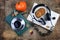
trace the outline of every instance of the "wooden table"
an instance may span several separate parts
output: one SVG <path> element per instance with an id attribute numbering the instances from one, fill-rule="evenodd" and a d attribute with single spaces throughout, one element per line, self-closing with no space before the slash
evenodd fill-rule
<path id="1" fill-rule="evenodd" d="M 15 32 L 13 31 L 12 30 L 9 26 L 4 20 L 7 15 L 8 15 L 10 11 L 14 9 L 14 7 L 15 3 L 19 1 L 20 0 L 7 0 L 3 1 L 5 0 L 0 0 L 0 23 L 1 21 L 0 26 L 0 40 L 4 40 L 2 39 L 7 40 L 60 40 L 60 17 L 57 23 L 55 29 L 54 27 L 54 31 L 48 36 L 44 36 L 46 37 L 39 36 L 39 34 L 32 28 L 31 28 L 27 31 L 26 32 L 23 36 L 17 36 Z M 27 7 L 27 11 L 24 13 L 30 14 L 29 13 L 30 11 L 34 2 L 38 3 L 42 3 L 48 5 L 50 8 L 51 9 L 56 12 L 60 14 L 60 0 L 24 0 L 26 1 L 28 6 Z M 29 32 L 30 29 L 33 30 L 34 34 L 33 32 L 33 35 L 30 35 Z M 27 15 L 26 14 L 23 16 L 27 17 Z"/>

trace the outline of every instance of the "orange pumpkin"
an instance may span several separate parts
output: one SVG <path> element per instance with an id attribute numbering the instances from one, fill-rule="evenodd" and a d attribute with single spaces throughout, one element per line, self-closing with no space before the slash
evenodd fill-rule
<path id="1" fill-rule="evenodd" d="M 24 12 L 25 10 L 26 12 L 27 5 L 25 1 L 21 1 L 17 3 L 16 4 L 15 6 L 16 10 Z"/>

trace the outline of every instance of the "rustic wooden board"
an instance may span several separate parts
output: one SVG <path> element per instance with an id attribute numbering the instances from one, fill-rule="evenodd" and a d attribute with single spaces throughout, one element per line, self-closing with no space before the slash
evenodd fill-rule
<path id="1" fill-rule="evenodd" d="M 0 40 L 60 40 L 60 17 L 59 19 L 54 30 L 50 35 L 43 37 L 38 35 L 38 34 L 34 29 L 34 34 L 32 35 L 29 34 L 29 30 L 32 29 L 33 31 L 33 28 L 31 28 L 26 32 L 28 33 L 26 33 L 22 36 L 17 36 L 15 32 L 13 31 L 12 30 L 9 26 L 4 20 L 7 15 L 8 15 L 10 11 L 14 9 L 14 7 L 15 3 L 19 1 L 20 0 L 0 0 L 0 23 L 1 21 L 0 26 Z M 51 9 L 54 11 L 55 11 L 60 14 L 60 0 L 24 0 L 26 1 L 28 6 L 27 9 L 26 13 L 30 14 L 29 13 L 30 11 L 34 2 L 41 3 L 48 5 L 50 8 Z M 27 17 L 27 15 L 23 15 L 26 17 Z"/>

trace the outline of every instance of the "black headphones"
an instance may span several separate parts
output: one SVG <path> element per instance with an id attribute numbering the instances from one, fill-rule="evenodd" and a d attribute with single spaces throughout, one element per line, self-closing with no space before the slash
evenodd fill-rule
<path id="1" fill-rule="evenodd" d="M 48 6 L 47 6 L 44 4 L 39 4 L 37 5 L 33 8 L 32 13 L 34 13 L 35 9 L 41 6 L 42 6 L 46 7 L 49 11 L 50 12 L 46 14 L 48 20 L 50 20 L 51 12 L 51 11 Z"/>
<path id="2" fill-rule="evenodd" d="M 45 20 L 49 20 L 47 21 L 51 20 L 50 15 L 51 17 L 51 12 L 49 8 L 49 7 L 44 4 L 40 4 L 36 5 L 32 10 L 32 13 L 34 13 L 35 9 L 42 6 L 47 8 L 49 12 L 46 13 L 46 17 Z M 40 19 L 44 22 L 39 21 L 37 22 L 41 22 L 44 26 L 46 24 L 43 18 Z M 34 19 L 37 21 L 35 18 Z"/>

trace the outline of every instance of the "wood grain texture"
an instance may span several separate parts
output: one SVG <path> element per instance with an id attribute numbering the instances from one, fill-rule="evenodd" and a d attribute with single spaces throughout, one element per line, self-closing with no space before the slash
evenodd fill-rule
<path id="1" fill-rule="evenodd" d="M 56 25 L 56 27 L 55 27 L 53 32 L 49 35 L 44 37 L 40 36 L 39 35 L 35 30 L 33 32 L 35 33 L 32 35 L 30 35 L 29 32 L 30 29 L 33 30 L 33 28 L 31 28 L 26 32 L 28 33 L 26 33 L 22 36 L 17 36 L 15 32 L 13 31 L 12 30 L 8 24 L 4 21 L 5 17 L 9 14 L 10 11 L 14 9 L 15 6 L 14 6 L 16 2 L 21 1 L 19 0 L 0 0 L 0 40 L 60 40 L 60 17 Z M 34 2 L 38 3 L 42 3 L 47 5 L 51 8 L 50 9 L 60 14 L 60 0 L 23 0 L 27 2 L 27 11 L 26 12 L 28 15 L 30 11 Z M 26 13 L 25 15 L 23 16 L 27 17 Z M 9 34 L 9 32 L 10 32 L 10 33 Z M 10 36 L 9 37 L 9 35 L 10 35 Z M 11 38 L 11 36 L 12 36 L 12 37 Z M 8 37 L 8 38 L 7 39 L 7 37 Z"/>

